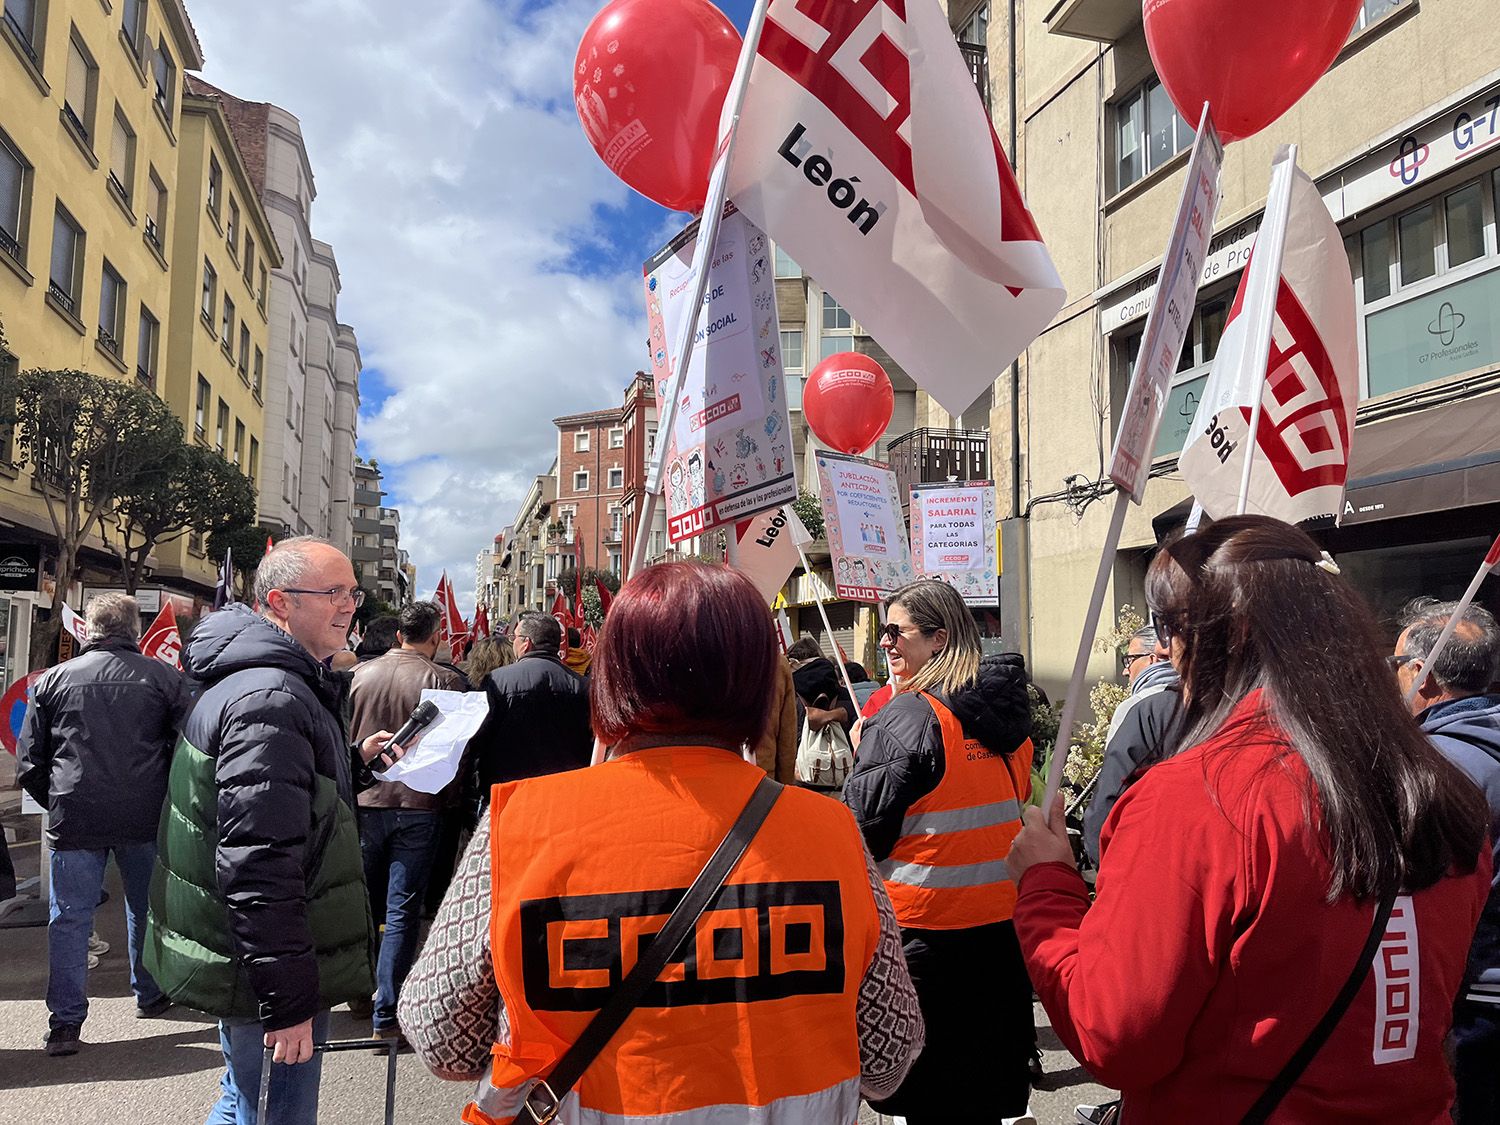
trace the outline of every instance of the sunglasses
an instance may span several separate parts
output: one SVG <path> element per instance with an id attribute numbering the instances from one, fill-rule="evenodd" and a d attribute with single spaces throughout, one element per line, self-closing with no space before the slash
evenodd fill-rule
<path id="1" fill-rule="evenodd" d="M 1169 646 L 1176 632 L 1169 620 L 1157 613 L 1151 612 L 1151 622 L 1160 643 Z"/>

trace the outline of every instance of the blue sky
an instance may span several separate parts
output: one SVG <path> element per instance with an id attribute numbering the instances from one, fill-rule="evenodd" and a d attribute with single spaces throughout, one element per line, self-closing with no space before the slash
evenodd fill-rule
<path id="1" fill-rule="evenodd" d="M 314 235 L 335 245 L 343 284 L 338 315 L 357 331 L 363 358 L 360 451 L 383 466 L 388 500 L 402 510 L 402 542 L 418 566 L 418 594 L 429 594 L 446 568 L 468 613 L 472 605 L 475 555 L 509 519 L 532 478 L 548 468 L 555 445 L 554 416 L 613 405 L 641 360 L 645 334 L 639 263 L 685 221 L 629 191 L 606 170 L 583 137 L 571 102 L 571 61 L 598 0 L 513 4 L 479 0 L 272 0 L 188 0 L 207 57 L 203 77 L 244 99 L 272 101 L 299 116 L 315 176 Z M 733 0 L 723 10 L 743 31 L 751 0 Z"/>

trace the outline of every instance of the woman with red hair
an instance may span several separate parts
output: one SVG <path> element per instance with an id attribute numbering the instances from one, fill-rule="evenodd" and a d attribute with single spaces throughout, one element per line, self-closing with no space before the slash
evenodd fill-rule
<path id="1" fill-rule="evenodd" d="M 696 562 L 652 566 L 625 585 L 612 604 L 596 652 L 590 690 L 593 728 L 610 757 L 598 767 L 499 785 L 401 999 L 400 1024 L 428 1067 L 443 1078 L 479 1080 L 462 1120 L 479 1124 L 541 1121 L 557 1105 L 559 1121 L 617 1122 L 668 1114 L 676 1125 L 774 1120 L 811 1125 L 854 1125 L 861 1093 L 880 1098 L 899 1085 L 922 1042 L 923 1028 L 890 903 L 847 809 L 813 792 L 778 786 L 744 756 L 764 730 L 778 655 L 770 616 L 752 584 L 736 571 Z M 590 1026 L 638 962 L 651 963 L 659 933 L 715 851 L 735 838 L 743 811 L 770 808 L 718 889 L 612 1034 Z"/>

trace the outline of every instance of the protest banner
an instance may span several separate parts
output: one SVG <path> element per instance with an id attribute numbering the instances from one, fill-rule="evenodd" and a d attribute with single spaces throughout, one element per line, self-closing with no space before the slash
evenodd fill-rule
<path id="1" fill-rule="evenodd" d="M 802 0 L 769 0 L 729 165 L 728 196 L 852 314 L 922 388 L 957 415 L 1048 325 L 1065 301 L 1064 288 L 1028 210 L 942 9 L 934 0 L 809 4 Z"/>
<path id="2" fill-rule="evenodd" d="M 708 284 L 683 381 L 679 384 L 675 422 L 665 433 L 664 475 L 668 537 L 674 544 L 778 506 L 796 498 L 770 244 L 765 235 L 731 207 L 725 210 L 708 270 Z M 659 404 L 667 401 L 674 368 L 676 341 L 688 317 L 696 281 L 692 262 L 699 228 L 694 222 L 645 264 L 645 287 L 651 346 L 651 370 Z"/>
<path id="3" fill-rule="evenodd" d="M 885 463 L 821 451 L 816 456 L 826 536 L 833 562 L 836 596 L 857 601 L 879 602 L 916 578 L 907 541 L 894 472 Z"/>
<path id="4" fill-rule="evenodd" d="M 172 601 L 166 601 L 141 641 L 140 647 L 143 655 L 150 656 L 181 670 L 181 637 Z"/>
<path id="5" fill-rule="evenodd" d="M 1359 389 L 1357 322 L 1353 281 L 1341 236 L 1313 181 L 1295 165 L 1295 149 L 1283 149 L 1274 168 L 1271 200 L 1229 316 L 1178 467 L 1199 504 L 1214 519 L 1248 511 L 1296 523 L 1325 515 L 1340 521 Z M 1278 243 L 1283 246 L 1279 276 L 1271 268 Z"/>
<path id="6" fill-rule="evenodd" d="M 800 522 L 790 507 L 781 507 L 740 522 L 735 531 L 739 554 L 732 565 L 748 577 L 769 605 L 773 604 L 798 562 L 798 542 L 793 530 L 793 523 L 800 527 Z"/>
<path id="7" fill-rule="evenodd" d="M 912 485 L 910 501 L 912 562 L 917 576 L 940 579 L 954 586 L 970 606 L 997 606 L 999 590 L 994 484 L 988 480 L 955 484 L 938 483 Z"/>

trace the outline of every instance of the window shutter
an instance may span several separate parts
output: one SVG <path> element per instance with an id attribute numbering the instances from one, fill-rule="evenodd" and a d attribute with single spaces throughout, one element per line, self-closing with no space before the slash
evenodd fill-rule
<path id="1" fill-rule="evenodd" d="M 128 165 L 129 137 L 122 119 L 117 114 L 113 120 L 113 126 L 111 156 L 111 170 L 121 185 L 129 193 L 131 187 L 130 183 Z"/>
<path id="2" fill-rule="evenodd" d="M 80 50 L 76 41 L 70 40 L 68 66 L 66 78 L 65 103 L 82 122 L 85 117 L 87 102 L 88 74 L 89 67 Z"/>

